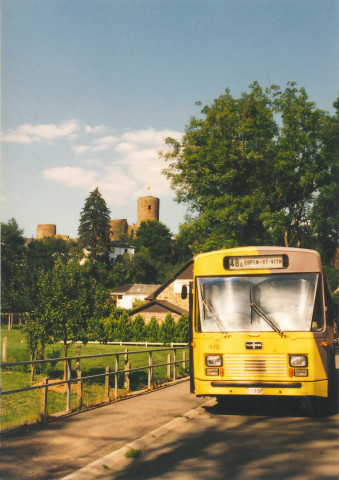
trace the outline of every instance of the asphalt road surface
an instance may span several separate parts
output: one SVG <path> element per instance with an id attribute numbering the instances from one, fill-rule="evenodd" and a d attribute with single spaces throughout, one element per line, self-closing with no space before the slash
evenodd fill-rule
<path id="1" fill-rule="evenodd" d="M 63 478 L 69 480 L 211 480 L 243 480 L 252 479 L 275 480 L 339 480 L 339 413 L 329 416 L 315 416 L 311 403 L 298 399 L 271 399 L 267 397 L 249 397 L 223 407 L 219 406 L 214 399 L 197 399 L 189 393 L 189 386 L 187 382 L 161 390 L 47 424 L 4 436 L 2 440 L 2 480 L 51 480 Z M 137 459 L 127 459 L 124 454 L 133 447 L 140 455 Z"/>

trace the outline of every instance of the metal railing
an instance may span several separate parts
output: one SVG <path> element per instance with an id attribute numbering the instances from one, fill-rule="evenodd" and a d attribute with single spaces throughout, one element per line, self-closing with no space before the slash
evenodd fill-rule
<path id="1" fill-rule="evenodd" d="M 135 351 L 129 351 L 90 355 L 78 355 L 70 357 L 64 357 L 31 361 L 11 362 L 2 363 L 2 369 L 31 365 L 38 365 L 50 363 L 65 362 L 66 366 L 66 378 L 59 381 L 50 382 L 48 378 L 45 378 L 42 384 L 10 390 L 0 392 L 2 396 L 40 389 L 42 393 L 41 398 L 41 405 L 40 412 L 41 416 L 47 416 L 48 393 L 48 389 L 56 386 L 66 384 L 66 413 L 71 412 L 71 384 L 77 384 L 77 409 L 82 409 L 83 397 L 83 381 L 103 377 L 105 377 L 105 398 L 108 403 L 110 396 L 110 387 L 109 378 L 114 375 L 114 399 L 119 399 L 119 375 L 123 374 L 125 379 L 124 384 L 126 390 L 129 390 L 129 375 L 134 372 L 147 370 L 147 389 L 151 390 L 153 386 L 153 369 L 160 367 L 167 366 L 167 376 L 170 376 L 171 366 L 174 374 L 170 377 L 172 382 L 177 381 L 177 365 L 180 364 L 186 369 L 189 364 L 189 358 L 185 358 L 188 351 L 187 346 L 180 346 L 159 348 Z M 105 373 L 101 373 L 83 376 L 80 367 L 81 361 L 96 358 L 105 358 L 108 357 L 114 357 L 114 369 L 108 366 L 105 367 Z M 146 353 L 148 356 L 148 364 L 143 366 L 132 368 L 128 360 L 129 355 L 138 355 Z M 167 356 L 167 362 L 154 364 L 153 353 L 167 351 L 171 352 Z M 72 362 L 76 362 L 76 377 L 72 378 Z M 119 358 L 124 356 L 124 369 L 119 369 Z M 177 351 L 182 351 L 182 357 L 179 361 L 177 357 Z"/>

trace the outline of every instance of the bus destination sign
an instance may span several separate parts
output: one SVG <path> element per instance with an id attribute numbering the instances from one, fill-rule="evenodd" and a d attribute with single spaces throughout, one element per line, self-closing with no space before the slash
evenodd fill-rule
<path id="1" fill-rule="evenodd" d="M 239 270 L 262 269 L 266 269 L 275 268 L 273 269 L 285 268 L 283 255 L 270 255 L 266 256 L 263 255 L 259 256 L 230 256 L 224 258 L 224 268 L 232 270 Z"/>

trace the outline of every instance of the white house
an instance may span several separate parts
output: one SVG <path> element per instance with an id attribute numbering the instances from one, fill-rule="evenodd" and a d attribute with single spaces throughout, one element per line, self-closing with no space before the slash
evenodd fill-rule
<path id="1" fill-rule="evenodd" d="M 143 301 L 157 289 L 161 286 L 160 285 L 140 284 L 126 284 L 116 288 L 111 292 L 111 296 L 116 300 L 116 306 L 119 308 L 124 308 L 129 310 L 133 308 L 134 303 L 136 300 Z"/>
<path id="2" fill-rule="evenodd" d="M 134 247 L 133 247 L 128 244 L 124 243 L 120 241 L 112 241 L 110 244 L 110 250 L 109 257 L 110 263 L 114 263 L 116 259 L 119 255 L 123 255 L 127 253 L 131 256 L 133 256 L 135 251 Z"/>

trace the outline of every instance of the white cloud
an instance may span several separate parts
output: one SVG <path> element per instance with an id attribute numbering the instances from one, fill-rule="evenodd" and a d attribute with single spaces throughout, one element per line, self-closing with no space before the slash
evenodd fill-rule
<path id="1" fill-rule="evenodd" d="M 134 201 L 138 196 L 147 194 L 147 186 L 151 187 L 149 194 L 157 196 L 161 198 L 174 196 L 168 181 L 162 173 L 165 166 L 165 161 L 159 157 L 158 151 L 165 148 L 165 138 L 171 136 L 180 140 L 182 133 L 169 130 L 157 131 L 151 128 L 146 130 L 133 131 L 117 136 L 110 135 L 94 138 L 89 145 L 82 144 L 72 147 L 75 154 L 87 154 L 95 152 L 95 155 L 85 159 L 83 168 L 78 168 L 67 166 L 45 170 L 43 174 L 44 178 L 58 182 L 70 187 L 77 187 L 89 192 L 98 186 L 107 203 L 122 206 Z M 88 133 L 94 133 L 95 127 L 87 127 Z"/>
<path id="2" fill-rule="evenodd" d="M 116 145 L 115 149 L 117 152 L 124 153 L 130 153 L 135 151 L 139 149 L 139 146 L 133 143 L 126 142 L 122 142 L 117 145 Z"/>
<path id="3" fill-rule="evenodd" d="M 82 154 L 92 149 L 91 148 L 91 147 L 87 145 L 76 145 L 78 146 L 73 146 L 72 148 L 76 154 Z"/>
<path id="4" fill-rule="evenodd" d="M 40 142 L 45 140 L 49 141 L 61 138 L 73 139 L 76 138 L 80 128 L 79 123 L 77 120 L 72 119 L 64 122 L 58 125 L 54 124 L 45 124 L 35 125 L 25 124 L 20 126 L 16 129 L 13 129 L 6 133 L 2 137 L 2 141 L 21 143 L 29 143 Z"/>
<path id="5" fill-rule="evenodd" d="M 90 134 L 102 134 L 106 132 L 107 131 L 107 127 L 103 125 L 92 127 L 88 125 L 84 127 L 84 129 L 85 133 Z"/>
<path id="6" fill-rule="evenodd" d="M 110 148 L 116 144 L 119 139 L 118 137 L 114 136 L 108 136 L 100 138 L 94 141 L 93 151 L 97 151 L 106 150 Z"/>
<path id="7" fill-rule="evenodd" d="M 62 167 L 58 168 L 54 168 L 48 169 L 43 172 L 43 177 L 47 179 L 56 181 L 70 187 L 82 187 L 87 189 L 91 189 L 96 183 L 98 178 L 97 172 L 90 170 L 86 170 L 81 168 L 67 167 Z"/>
<path id="8" fill-rule="evenodd" d="M 155 145 L 162 145 L 167 137 L 172 136 L 177 138 L 182 136 L 182 132 L 177 132 L 166 129 L 157 132 L 154 128 L 150 128 L 145 130 L 132 131 L 124 134 L 121 140 L 138 144 Z"/>
<path id="9" fill-rule="evenodd" d="M 96 158 L 90 158 L 85 161 L 86 166 L 87 165 L 92 166 L 96 166 L 98 167 L 103 165 L 103 163 L 100 159 Z"/>

